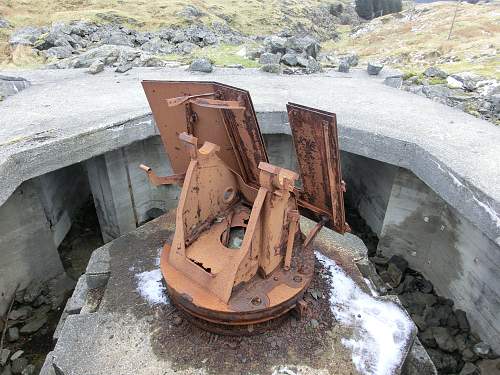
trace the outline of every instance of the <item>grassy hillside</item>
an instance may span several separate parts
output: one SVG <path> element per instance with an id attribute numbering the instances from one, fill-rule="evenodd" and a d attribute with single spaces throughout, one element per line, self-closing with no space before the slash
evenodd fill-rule
<path id="1" fill-rule="evenodd" d="M 474 5 L 460 2 L 452 37 L 448 41 L 448 34 L 457 4 L 450 2 L 412 6 L 399 14 L 385 16 L 356 27 L 341 25 L 336 29 L 341 32 L 341 40 L 323 42 L 323 51 L 332 53 L 357 52 L 362 60 L 381 59 L 387 64 L 409 71 L 418 71 L 432 64 L 441 66 L 449 72 L 471 70 L 487 76 L 500 77 L 497 53 L 500 39 L 500 2 Z M 64 21 L 83 19 L 105 22 L 111 18 L 119 19 L 132 28 L 143 30 L 153 30 L 169 25 L 182 25 L 188 22 L 177 14 L 188 4 L 194 5 L 205 14 L 198 19 L 207 24 L 217 20 L 227 20 L 233 28 L 250 35 L 262 35 L 275 33 L 292 24 L 302 23 L 307 27 L 313 24 L 308 14 L 310 10 L 323 4 L 335 2 L 334 0 L 208 0 L 204 1 L 142 0 L 1 0 L 0 5 L 0 17 L 5 18 L 15 27 L 47 25 L 54 21 Z M 7 43 L 8 37 L 13 29 L 0 29 L 0 62 L 11 53 Z M 27 53 L 18 58 L 20 65 L 29 66 L 38 62 Z M 210 54 L 218 57 L 218 50 L 211 47 Z M 227 54 L 227 46 L 222 46 L 223 53 Z"/>
<path id="2" fill-rule="evenodd" d="M 440 2 L 439 3 L 418 5 L 399 14 L 389 15 L 374 20 L 353 31 L 344 28 L 341 41 L 326 43 L 323 49 L 335 51 L 356 51 L 363 60 L 374 58 L 385 60 L 388 64 L 408 70 L 421 70 L 433 63 L 450 72 L 470 70 L 488 76 L 500 77 L 500 67 L 498 54 L 500 46 L 500 2 L 474 5 L 463 3 L 458 4 L 458 10 L 451 38 L 447 40 L 457 3 Z"/>

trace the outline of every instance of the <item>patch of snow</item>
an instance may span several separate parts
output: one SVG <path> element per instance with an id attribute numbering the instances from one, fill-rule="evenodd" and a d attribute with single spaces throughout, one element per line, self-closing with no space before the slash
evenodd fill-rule
<path id="1" fill-rule="evenodd" d="M 169 304 L 169 300 L 166 293 L 166 289 L 162 282 L 162 274 L 160 269 L 156 269 L 151 271 L 146 271 L 135 275 L 137 282 L 137 289 L 142 297 L 149 303 L 153 305 L 164 304 Z"/>
<path id="2" fill-rule="evenodd" d="M 297 375 L 297 373 L 286 366 L 280 366 L 280 367 L 274 370 L 272 374 L 273 375 Z"/>
<path id="3" fill-rule="evenodd" d="M 370 279 L 366 278 L 364 278 L 364 280 L 371 292 L 372 296 L 379 296 L 379 295 L 374 285 Z"/>
<path id="4" fill-rule="evenodd" d="M 394 303 L 376 299 L 364 292 L 334 261 L 316 251 L 316 258 L 327 268 L 331 275 L 327 276 L 330 286 L 330 307 L 333 314 L 339 322 L 353 328 L 353 337 L 348 339 L 342 338 L 342 344 L 352 351 L 352 359 L 357 371 L 364 375 L 384 375 L 395 373 L 402 361 L 406 342 L 413 328 L 413 324 L 401 308 Z"/>

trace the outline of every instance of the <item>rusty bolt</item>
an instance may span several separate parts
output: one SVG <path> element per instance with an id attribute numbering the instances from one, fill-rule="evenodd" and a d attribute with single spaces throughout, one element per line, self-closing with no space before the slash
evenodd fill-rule
<path id="1" fill-rule="evenodd" d="M 256 306 L 260 305 L 262 302 L 261 298 L 259 297 L 254 297 L 253 299 L 252 297 L 251 303 Z"/>

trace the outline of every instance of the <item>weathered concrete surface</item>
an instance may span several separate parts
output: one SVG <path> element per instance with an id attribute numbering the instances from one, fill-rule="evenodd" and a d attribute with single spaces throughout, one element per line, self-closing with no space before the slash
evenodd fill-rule
<path id="1" fill-rule="evenodd" d="M 288 100 L 337 113 L 341 148 L 346 151 L 410 169 L 452 206 L 476 225 L 494 242 L 500 243 L 500 177 L 498 156 L 500 152 L 500 128 L 448 107 L 380 84 L 384 77 L 370 78 L 362 71 L 353 71 L 348 75 L 332 72 L 309 76 L 276 76 L 248 69 L 242 70 L 218 69 L 211 75 L 193 74 L 182 69 L 135 68 L 123 76 L 109 71 L 90 77 L 81 70 L 39 71 L 27 71 L 20 73 L 32 82 L 33 86 L 14 96 L 8 98 L 0 105 L 0 203 L 4 202 L 21 182 L 33 177 L 110 151 L 155 134 L 146 100 L 140 86 L 141 79 L 202 80 L 218 81 L 250 90 L 264 133 L 290 133 L 283 111 Z"/>
<path id="2" fill-rule="evenodd" d="M 21 185 L 0 209 L 0 317 L 4 314 L 8 307 L 16 287 L 20 290 L 26 288 L 30 281 L 35 279 L 42 280 L 47 280 L 63 273 L 64 270 L 57 251 L 50 225 L 46 218 L 38 190 L 32 180 Z"/>
<path id="3" fill-rule="evenodd" d="M 214 355 L 214 351 L 229 350 L 213 334 L 200 333 L 207 341 L 203 349 L 199 347 L 190 348 L 193 352 L 187 364 L 164 348 L 162 332 L 173 324 L 174 311 L 168 300 L 163 304 L 151 304 L 138 292 L 137 276 L 157 270 L 159 252 L 164 242 L 169 240 L 173 234 L 173 211 L 109 243 L 97 250 L 90 263 L 87 272 L 109 273 L 109 280 L 102 286 L 97 311 L 88 314 L 85 305 L 80 314 L 67 316 L 53 352 L 49 353 L 41 375 L 54 374 L 112 374 L 191 374 L 224 373 L 287 374 L 279 369 L 292 364 L 300 374 L 358 374 L 351 360 L 351 352 L 341 344 L 341 337 L 349 338 L 352 332 L 339 323 L 335 324 L 324 348 L 320 351 L 290 354 L 289 360 L 274 355 L 266 356 L 250 361 L 242 361 L 241 357 L 248 354 L 239 349 L 231 351 L 224 358 L 225 364 L 214 364 L 210 357 Z M 344 260 L 343 264 L 356 282 L 364 279 L 352 262 L 354 259 L 366 259 L 366 248 L 360 239 L 348 234 L 343 236 L 323 228 L 314 244 L 335 258 Z M 167 338 L 175 341 L 176 345 L 190 347 L 189 335 L 199 335 L 185 326 L 186 336 Z M 265 362 L 264 368 L 252 366 Z M 304 221 L 304 229 L 313 225 Z M 414 349 L 408 356 L 413 362 Z M 92 299 L 89 292 L 86 303 Z M 279 329 L 273 332 L 278 338 Z M 434 368 L 429 362 L 426 368 Z M 331 252 L 337 248 L 335 255 Z"/>
<path id="4" fill-rule="evenodd" d="M 500 271 L 500 248 L 466 218 L 455 209 L 451 207 L 430 188 L 409 171 L 399 168 L 395 177 L 387 206 L 387 210 L 380 235 L 378 249 L 388 256 L 396 254 L 401 255 L 409 262 L 410 267 L 419 271 L 432 282 L 438 294 L 451 298 L 455 303 L 455 307 L 466 311 L 473 330 L 479 333 L 482 339 L 491 345 L 495 351 L 500 352 Z"/>

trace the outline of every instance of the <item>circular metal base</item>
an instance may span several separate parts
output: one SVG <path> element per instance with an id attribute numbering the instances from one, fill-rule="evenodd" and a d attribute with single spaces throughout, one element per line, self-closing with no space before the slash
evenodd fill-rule
<path id="1" fill-rule="evenodd" d="M 168 262 L 170 249 L 170 245 L 166 244 L 161 256 L 161 268 L 170 298 L 174 305 L 185 313 L 192 317 L 192 322 L 202 328 L 220 333 L 224 331 L 235 331 L 230 328 L 226 330 L 218 326 L 242 326 L 257 325 L 281 317 L 294 308 L 302 298 L 314 274 L 314 253 L 298 246 L 294 252 L 301 256 L 292 256 L 292 266 L 287 272 L 280 266 L 268 276 L 264 278 L 258 273 L 249 281 L 235 288 L 227 304 L 174 268 Z M 209 327 L 210 322 L 216 326 Z M 241 332 L 248 331 L 245 327 Z M 200 319 L 204 324 L 199 323 Z"/>

